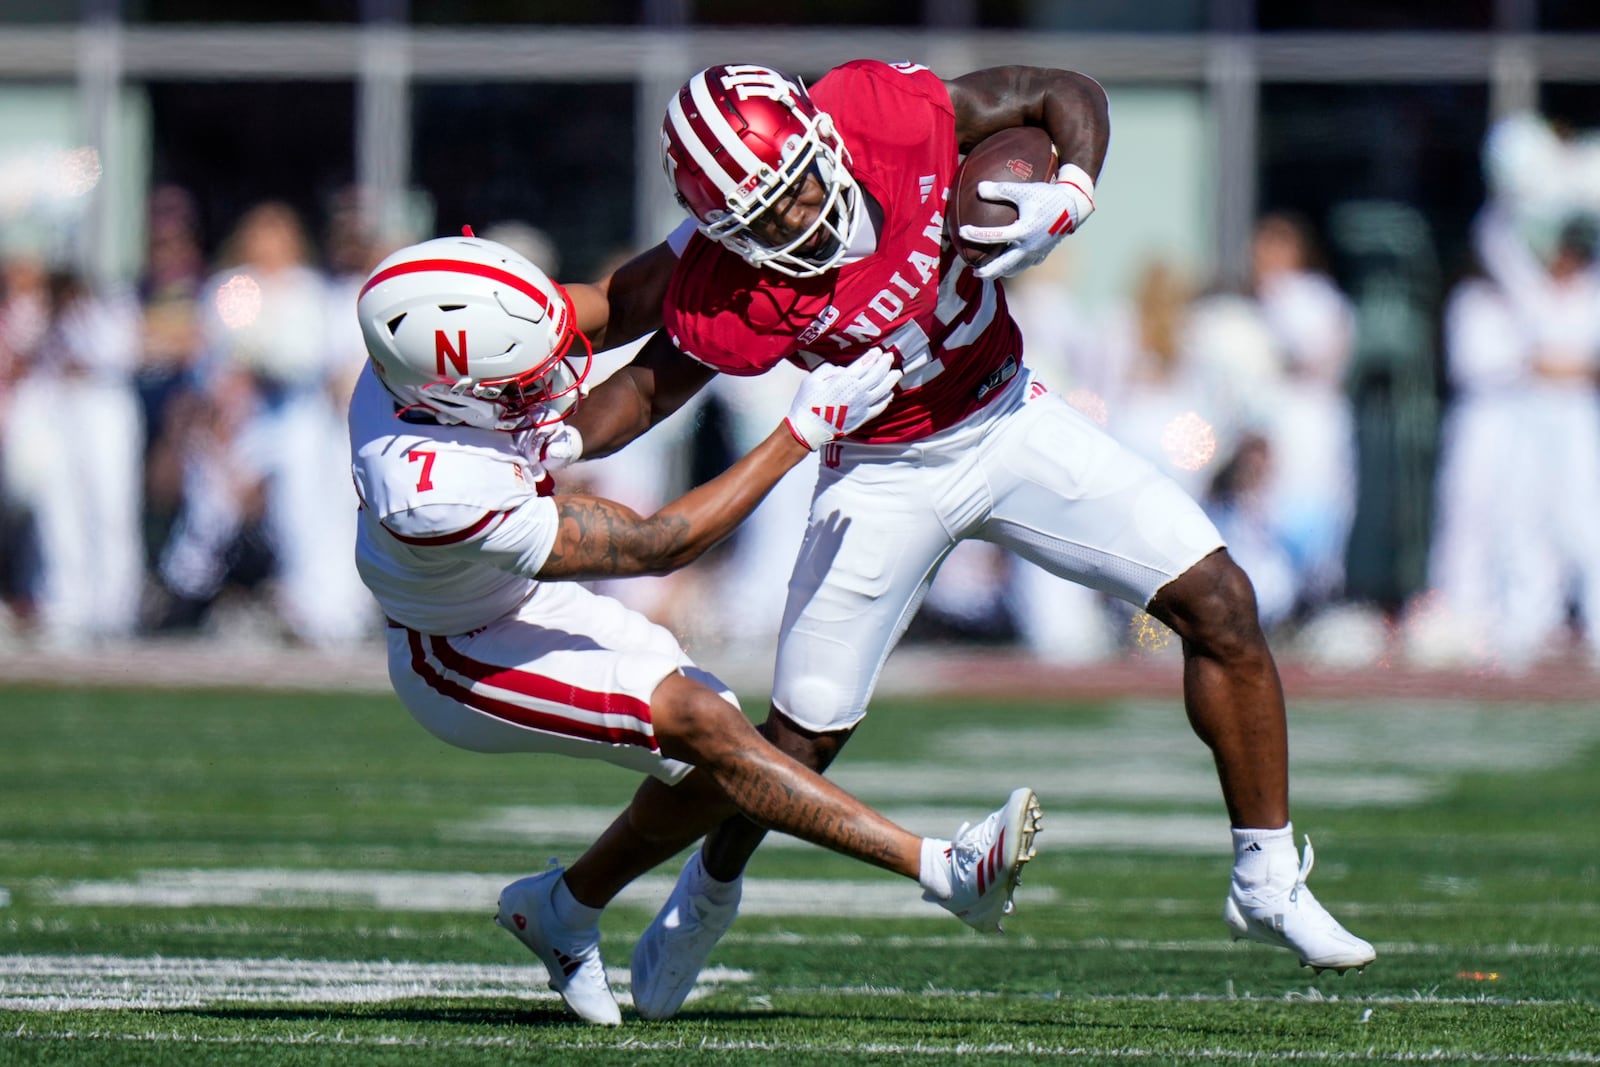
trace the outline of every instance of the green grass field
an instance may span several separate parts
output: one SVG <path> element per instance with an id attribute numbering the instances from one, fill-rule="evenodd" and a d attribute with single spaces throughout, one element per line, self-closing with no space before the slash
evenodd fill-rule
<path id="1" fill-rule="evenodd" d="M 603 941 L 626 1018 L 620 1030 L 591 1030 L 567 1016 L 533 957 L 491 922 L 498 886 L 557 857 L 568 861 L 630 795 L 635 780 L 611 768 L 552 758 L 475 756 L 428 738 L 390 698 L 275 693 L 13 688 L 0 690 L 0 1063 L 125 1064 L 881 1063 L 1250 1062 L 1600 1063 L 1600 709 L 1583 705 L 1516 706 L 1433 701 L 1297 704 L 1292 715 L 1297 827 L 1316 842 L 1315 891 L 1381 954 L 1364 974 L 1314 976 L 1283 951 L 1228 941 L 1219 917 L 1231 856 L 1209 756 L 1189 732 L 1176 700 L 1060 705 L 883 699 L 836 769 L 838 780 L 916 830 L 944 835 L 993 808 L 1015 784 L 1032 784 L 1045 804 L 1046 827 L 1004 938 L 983 938 L 919 899 L 914 885 L 799 843 L 773 841 L 756 860 L 741 918 L 679 1019 L 641 1023 L 625 1001 L 629 948 L 676 876 L 676 864 L 630 890 L 606 915 Z"/>

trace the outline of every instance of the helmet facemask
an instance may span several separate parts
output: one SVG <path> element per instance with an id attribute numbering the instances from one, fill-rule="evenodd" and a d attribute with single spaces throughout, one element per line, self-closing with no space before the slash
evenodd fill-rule
<path id="1" fill-rule="evenodd" d="M 755 267 L 768 267 L 793 277 L 811 277 L 830 271 L 840 264 L 854 235 L 859 191 L 849 174 L 843 145 L 832 133 L 831 117 L 821 114 L 809 124 L 807 137 L 798 143 L 781 172 L 766 171 L 742 211 L 729 211 L 710 221 L 700 221 L 698 227 L 708 238 L 719 241 Z M 822 186 L 825 198 L 813 222 L 795 237 L 780 245 L 768 245 L 750 229 L 761 217 L 798 193 L 808 177 L 814 177 Z M 809 252 L 801 251 L 819 230 L 826 235 L 820 245 Z"/>
<path id="2" fill-rule="evenodd" d="M 592 364 L 592 350 L 586 336 L 574 329 L 566 341 L 569 348 L 573 337 L 582 339 L 582 354 L 570 356 L 563 351 L 551 363 L 518 376 L 503 379 L 478 381 L 463 379 L 448 387 L 451 398 L 468 397 L 476 401 L 493 405 L 496 411 L 495 429 L 513 432 L 550 426 L 563 420 L 575 411 L 582 395 L 581 386 Z M 443 403 L 451 402 L 435 394 L 435 399 Z"/>
<path id="3" fill-rule="evenodd" d="M 517 432 L 551 426 L 562 421 L 575 411 L 582 396 L 581 385 L 588 372 L 591 360 L 588 343 L 585 337 L 582 356 L 565 357 L 545 368 L 518 377 L 491 381 L 475 381 L 466 377 L 454 383 L 436 383 L 414 388 L 419 395 L 413 403 L 428 408 L 443 421 L 452 421 L 507 432 Z"/>

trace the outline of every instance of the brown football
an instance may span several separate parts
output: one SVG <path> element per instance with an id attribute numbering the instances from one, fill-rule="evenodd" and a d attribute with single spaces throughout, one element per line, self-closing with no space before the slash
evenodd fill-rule
<path id="1" fill-rule="evenodd" d="M 1010 202 L 981 199 L 977 193 L 978 184 L 984 180 L 1018 182 L 1053 181 L 1057 168 L 1056 153 L 1048 133 L 1041 128 L 1024 126 L 1002 130 L 982 140 L 969 152 L 958 169 L 946 216 L 948 235 L 958 254 L 971 265 L 979 266 L 1006 246 L 963 241 L 958 234 L 962 225 L 1003 226 L 1015 221 L 1018 215 Z"/>

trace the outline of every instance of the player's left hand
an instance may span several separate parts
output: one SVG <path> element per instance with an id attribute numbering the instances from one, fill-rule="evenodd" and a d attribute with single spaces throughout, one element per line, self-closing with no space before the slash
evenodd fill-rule
<path id="1" fill-rule="evenodd" d="M 1011 245 L 1007 250 L 974 271 L 975 276 L 985 280 L 1013 276 L 1043 261 L 1060 240 L 1077 229 L 1094 210 L 1093 181 L 1082 169 L 1073 164 L 1063 166 L 1054 182 L 979 182 L 977 192 L 984 199 L 1011 202 L 1017 207 L 1018 220 L 1000 227 L 962 226 L 958 234 L 965 240 L 982 243 Z"/>

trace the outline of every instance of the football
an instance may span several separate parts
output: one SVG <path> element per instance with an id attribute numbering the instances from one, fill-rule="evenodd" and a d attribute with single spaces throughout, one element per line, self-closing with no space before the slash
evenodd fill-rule
<path id="1" fill-rule="evenodd" d="M 1058 164 L 1055 149 L 1048 133 L 1041 128 L 1024 126 L 1002 130 L 982 140 L 969 152 L 959 167 L 946 216 L 948 236 L 958 254 L 970 265 L 979 266 L 1003 250 L 1004 245 L 964 241 L 958 234 L 962 225 L 1003 226 L 1016 221 L 1017 211 L 1009 202 L 985 200 L 976 193 L 979 183 L 986 180 L 1014 182 L 1049 181 L 1054 179 Z"/>

